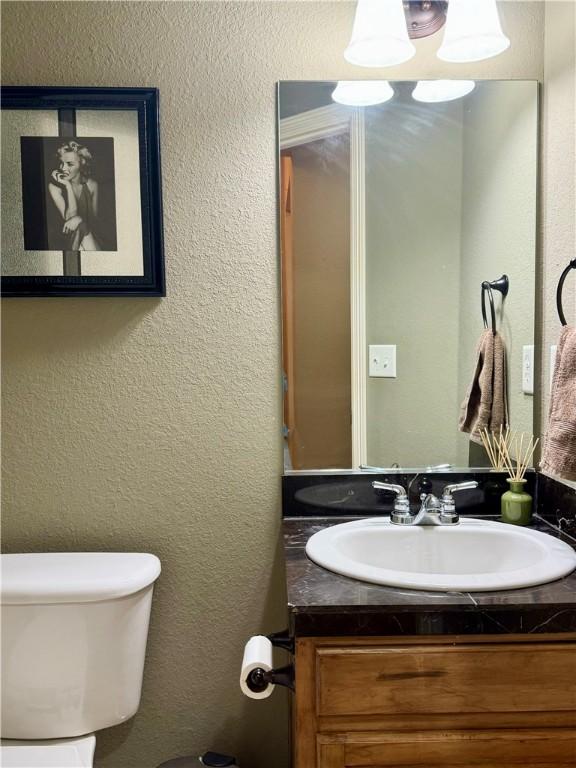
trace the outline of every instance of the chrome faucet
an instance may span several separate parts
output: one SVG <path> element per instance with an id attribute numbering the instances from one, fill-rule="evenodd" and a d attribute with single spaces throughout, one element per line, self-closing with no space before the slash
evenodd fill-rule
<path id="1" fill-rule="evenodd" d="M 456 484 L 450 484 L 444 487 L 441 499 L 432 494 L 420 494 L 421 506 L 417 514 L 412 514 L 407 493 L 403 486 L 375 481 L 371 484 L 375 489 L 393 491 L 396 495 L 393 512 L 390 517 L 390 523 L 397 525 L 419 525 L 423 526 L 434 525 L 454 525 L 459 523 L 459 516 L 456 510 L 453 493 L 478 487 L 478 481 L 468 481 Z"/>

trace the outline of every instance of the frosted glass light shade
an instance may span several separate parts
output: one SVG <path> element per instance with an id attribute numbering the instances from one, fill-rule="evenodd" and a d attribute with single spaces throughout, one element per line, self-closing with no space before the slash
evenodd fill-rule
<path id="1" fill-rule="evenodd" d="M 416 49 L 409 38 L 402 0 L 358 0 L 351 39 L 344 53 L 344 59 L 353 64 L 366 67 L 384 67 L 402 63 L 413 57 Z"/>
<path id="2" fill-rule="evenodd" d="M 393 96 L 394 92 L 388 81 L 339 81 L 336 88 L 332 93 L 332 99 L 336 102 L 348 106 L 353 106 L 358 107 L 376 105 L 390 100 Z"/>
<path id="3" fill-rule="evenodd" d="M 496 0 L 449 0 L 445 32 L 442 44 L 437 53 L 438 58 L 448 62 L 461 63 L 483 60 L 500 54 L 510 46 L 510 41 L 502 31 Z"/>
<path id="4" fill-rule="evenodd" d="M 449 101 L 458 99 L 470 93 L 475 87 L 475 82 L 472 80 L 436 80 L 432 81 L 419 81 L 412 93 L 414 99 L 421 102 L 432 103 Z"/>

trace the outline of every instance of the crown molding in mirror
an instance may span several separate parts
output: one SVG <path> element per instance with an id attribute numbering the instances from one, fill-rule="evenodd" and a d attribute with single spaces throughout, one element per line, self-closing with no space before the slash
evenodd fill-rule
<path id="1" fill-rule="evenodd" d="M 348 108 L 334 104 L 314 109 L 280 120 L 280 146 L 281 150 L 287 149 L 314 141 L 338 135 L 349 133 L 353 116 L 352 111 Z"/>

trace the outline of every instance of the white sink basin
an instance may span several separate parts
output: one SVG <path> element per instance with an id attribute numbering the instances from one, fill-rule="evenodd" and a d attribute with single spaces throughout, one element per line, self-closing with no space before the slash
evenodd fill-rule
<path id="1" fill-rule="evenodd" d="M 311 537 L 306 546 L 307 555 L 316 563 L 331 571 L 363 581 L 403 588 L 438 591 L 490 591 L 519 588 L 542 584 L 565 576 L 576 568 L 576 552 L 567 544 L 545 533 L 496 522 L 463 518 L 457 526 L 399 526 L 390 524 L 389 518 L 372 518 L 336 525 L 322 530 Z"/>

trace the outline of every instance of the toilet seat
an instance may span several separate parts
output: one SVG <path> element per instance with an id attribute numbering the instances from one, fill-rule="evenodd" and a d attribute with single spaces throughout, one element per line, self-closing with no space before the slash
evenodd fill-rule
<path id="1" fill-rule="evenodd" d="M 57 739 L 41 741 L 19 740 L 2 740 L 0 744 L 0 765 L 4 768 L 93 768 L 93 761 L 96 739 L 94 733 L 82 737 L 67 739 Z"/>

